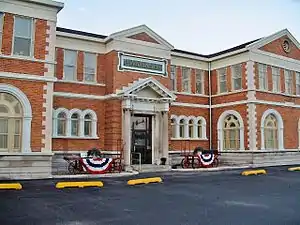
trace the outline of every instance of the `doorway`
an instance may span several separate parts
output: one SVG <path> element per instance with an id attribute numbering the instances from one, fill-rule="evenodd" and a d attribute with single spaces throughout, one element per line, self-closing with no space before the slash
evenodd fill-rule
<path id="1" fill-rule="evenodd" d="M 132 118 L 131 130 L 132 136 L 131 142 L 132 164 L 139 164 L 140 159 L 141 160 L 141 164 L 152 164 L 152 116 L 150 115 L 135 114 Z"/>

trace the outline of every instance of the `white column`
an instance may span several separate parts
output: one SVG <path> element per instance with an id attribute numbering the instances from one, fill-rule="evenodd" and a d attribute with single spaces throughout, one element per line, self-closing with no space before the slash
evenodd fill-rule
<path id="1" fill-rule="evenodd" d="M 129 109 L 125 109 L 123 115 L 123 136 L 123 140 L 125 145 L 124 146 L 124 153 L 123 151 L 124 157 L 124 162 L 125 166 L 129 166 L 131 164 L 130 160 L 131 148 L 131 129 L 130 131 L 131 117 L 130 111 Z"/>
<path id="2" fill-rule="evenodd" d="M 162 132 L 161 137 L 162 135 L 162 157 L 163 157 L 167 158 L 167 162 L 168 164 L 168 155 L 169 143 L 168 126 L 168 112 L 163 112 L 162 121 Z"/>
<path id="3" fill-rule="evenodd" d="M 159 164 L 159 157 L 160 153 L 159 152 L 161 149 L 162 144 L 161 125 L 161 117 L 160 113 L 157 113 L 154 118 L 154 130 L 153 128 L 154 136 L 153 134 L 154 140 L 153 139 L 154 146 L 152 146 L 152 150 L 153 152 L 152 156 L 153 156 L 152 162 L 155 163 Z"/>

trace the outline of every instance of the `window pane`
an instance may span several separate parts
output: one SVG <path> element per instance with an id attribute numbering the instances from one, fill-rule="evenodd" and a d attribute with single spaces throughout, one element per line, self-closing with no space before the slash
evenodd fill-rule
<path id="1" fill-rule="evenodd" d="M 18 37 L 15 37 L 14 40 L 14 53 L 15 55 L 30 56 L 31 46 L 31 39 Z"/>
<path id="2" fill-rule="evenodd" d="M 8 133 L 8 119 L 4 118 L 0 118 L 0 134 L 3 134 L 6 133 L 4 134 Z"/>
<path id="3" fill-rule="evenodd" d="M 0 134 L 0 149 L 7 149 L 8 147 L 8 135 Z"/>
<path id="4" fill-rule="evenodd" d="M 32 27 L 32 19 L 19 17 L 15 17 L 15 30 L 14 35 L 18 37 L 22 37 L 31 38 L 32 32 L 31 33 Z"/>
<path id="5" fill-rule="evenodd" d="M 238 78 L 234 79 L 234 90 L 238 90 L 241 89 L 241 83 L 242 79 L 241 78 Z"/>
<path id="6" fill-rule="evenodd" d="M 6 106 L 2 105 L 0 105 L 0 113 L 8 113 L 8 110 Z"/>
<path id="7" fill-rule="evenodd" d="M 15 129 L 14 133 L 16 134 L 20 134 L 21 132 L 21 120 L 17 119 L 15 121 Z"/>
<path id="8" fill-rule="evenodd" d="M 65 66 L 64 69 L 64 79 L 67 80 L 75 80 L 75 67 Z"/>
<path id="9" fill-rule="evenodd" d="M 191 70 L 188 68 L 183 67 L 182 70 L 182 92 L 190 92 L 191 90 L 191 79 L 190 81 Z"/>
<path id="10" fill-rule="evenodd" d="M 84 136 L 91 136 L 91 121 L 85 121 L 84 124 Z"/>
<path id="11" fill-rule="evenodd" d="M 171 72 L 170 77 L 172 82 L 171 85 L 172 85 L 171 90 L 175 91 L 177 90 L 176 85 L 177 87 L 176 76 L 176 66 L 171 66 Z"/>
<path id="12" fill-rule="evenodd" d="M 78 122 L 80 122 L 76 119 L 77 120 L 72 120 L 71 123 L 71 135 L 74 136 L 78 136 Z"/>
<path id="13" fill-rule="evenodd" d="M 77 62 L 76 63 L 77 59 L 77 53 L 76 51 L 66 50 L 64 52 L 64 65 L 66 65 L 75 66 Z"/>
<path id="14" fill-rule="evenodd" d="M 90 82 L 95 81 L 95 74 L 85 74 L 85 81 L 92 81 Z"/>
<path id="15" fill-rule="evenodd" d="M 202 89 L 203 83 L 203 72 L 200 70 L 196 70 L 196 93 L 202 94 L 203 92 L 203 87 Z"/>
<path id="16" fill-rule="evenodd" d="M 86 114 L 84 118 L 87 119 L 91 119 L 92 118 L 90 114 L 87 114 L 87 116 Z"/>
<path id="17" fill-rule="evenodd" d="M 84 53 L 84 67 L 89 68 L 95 68 L 96 66 L 96 54 L 90 53 Z"/>
<path id="18" fill-rule="evenodd" d="M 189 125 L 189 137 L 192 138 L 194 137 L 193 126 L 194 125 Z"/>
<path id="19" fill-rule="evenodd" d="M 57 127 L 57 135 L 60 136 L 65 136 L 65 134 L 66 120 L 64 119 L 58 119 L 57 124 L 58 122 Z"/>
<path id="20" fill-rule="evenodd" d="M 259 80 L 259 85 L 260 89 L 265 90 L 269 89 L 268 88 L 267 79 L 267 66 L 263 64 L 259 64 L 258 66 Z"/>
<path id="21" fill-rule="evenodd" d="M 218 70 L 219 82 L 219 89 L 220 93 L 226 92 L 227 90 L 226 72 L 226 68 L 223 68 Z"/>

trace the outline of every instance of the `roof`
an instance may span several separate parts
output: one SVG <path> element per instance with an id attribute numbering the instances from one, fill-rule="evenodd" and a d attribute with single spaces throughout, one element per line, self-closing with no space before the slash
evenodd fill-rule
<path id="1" fill-rule="evenodd" d="M 239 45 L 222 51 L 210 54 L 201 54 L 178 49 L 174 49 L 171 51 L 178 53 L 186 54 L 200 57 L 207 58 L 211 58 L 222 55 L 228 53 L 236 51 L 242 49 L 251 44 L 261 39 L 262 38 L 259 38 Z M 92 33 L 76 30 L 59 27 L 57 27 L 56 31 L 67 33 L 85 36 L 90 37 L 98 38 L 103 39 L 107 38 L 109 36 Z"/>

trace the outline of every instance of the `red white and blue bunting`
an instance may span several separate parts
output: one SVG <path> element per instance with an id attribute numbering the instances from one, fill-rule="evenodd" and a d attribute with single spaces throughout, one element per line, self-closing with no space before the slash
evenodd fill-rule
<path id="1" fill-rule="evenodd" d="M 200 159 L 201 163 L 204 167 L 207 167 L 212 166 L 213 162 L 214 162 L 215 156 L 213 153 L 214 152 L 206 153 L 199 152 L 198 155 Z"/>
<path id="2" fill-rule="evenodd" d="M 113 159 L 111 158 L 81 158 L 80 160 L 83 166 L 84 170 L 92 174 L 102 174 L 104 173 L 111 168 Z"/>

